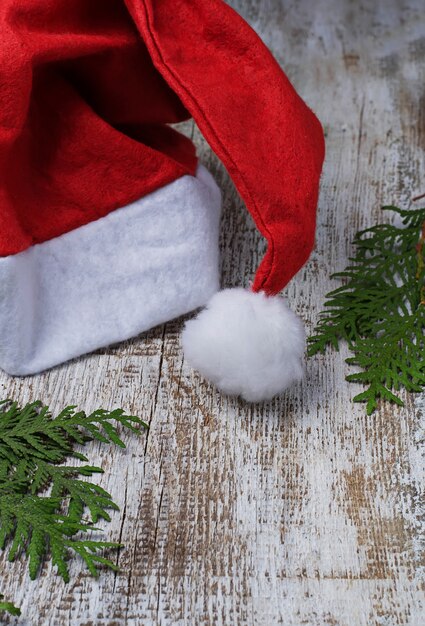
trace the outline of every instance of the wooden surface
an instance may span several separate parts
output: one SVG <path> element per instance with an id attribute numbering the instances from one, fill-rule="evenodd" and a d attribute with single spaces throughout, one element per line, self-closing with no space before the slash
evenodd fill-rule
<path id="1" fill-rule="evenodd" d="M 106 469 L 101 483 L 122 507 L 108 527 L 108 536 L 127 545 L 119 554 L 120 574 L 105 572 L 97 582 L 88 576 L 79 562 L 73 562 L 71 583 L 66 585 L 46 567 L 37 583 L 29 582 L 25 564 L 1 562 L 1 589 L 22 607 L 22 619 L 3 618 L 3 624 L 103 626 L 123 625 L 378 626 L 425 625 L 421 546 L 424 514 L 420 507 L 423 484 L 423 422 L 425 399 L 407 398 L 405 409 L 386 406 L 368 418 L 363 407 L 350 401 L 359 388 L 344 382 L 346 350 L 308 360 L 306 380 L 281 398 L 260 407 L 221 396 L 185 365 L 179 345 L 180 320 L 32 379 L 14 379 L 0 375 L 1 395 L 26 400 L 41 398 L 56 410 L 72 402 L 86 409 L 121 406 L 150 420 L 151 431 L 140 439 L 127 435 L 127 451 L 93 449 L 90 459 Z M 289 287 L 288 297 L 311 329 L 322 306 L 325 294 L 333 285 L 328 276 L 345 265 L 354 232 L 381 219 L 380 205 L 393 202 L 409 208 L 411 196 L 425 191 L 425 11 L 423 0 L 233 0 L 232 4 L 252 24 L 273 51 L 298 90 L 323 121 L 327 137 L 327 158 L 320 201 L 317 245 L 310 261 Z M 247 284 L 265 249 L 224 171 L 195 128 L 190 127 L 203 158 L 224 190 L 222 250 L 224 285 Z"/>

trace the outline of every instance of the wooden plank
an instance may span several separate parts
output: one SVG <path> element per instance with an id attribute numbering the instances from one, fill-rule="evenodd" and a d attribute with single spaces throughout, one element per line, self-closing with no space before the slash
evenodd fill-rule
<path id="1" fill-rule="evenodd" d="M 424 623 L 421 578 L 424 564 L 420 543 L 424 520 L 420 505 L 424 479 L 421 452 L 425 400 L 408 398 L 405 409 L 384 407 L 369 418 L 351 399 L 358 389 L 344 381 L 346 350 L 309 359 L 305 381 L 282 397 L 260 407 L 221 396 L 184 363 L 178 340 L 183 321 L 177 320 L 140 337 L 31 378 L 19 379 L 0 374 L 1 395 L 24 401 L 41 398 L 56 410 L 71 402 L 87 409 L 120 406 L 151 421 L 150 433 L 140 438 L 126 435 L 127 451 L 93 448 L 91 460 L 106 469 L 100 481 L 122 508 L 108 527 L 108 535 L 128 546 L 119 554 L 120 574 L 106 572 L 96 581 L 88 576 L 77 561 L 72 564 L 71 584 L 66 585 L 46 567 L 37 583 L 29 581 L 25 564 L 1 562 L 1 588 L 22 607 L 22 619 L 3 618 L 3 624 L 100 626 L 152 624 L 164 626 L 196 625 L 375 626 L 400 625 L 419 626 Z M 355 3 L 345 0 L 233 0 L 232 4 L 254 26 L 278 58 L 298 90 L 323 121 L 327 137 L 327 156 L 320 201 L 317 244 L 313 257 L 288 288 L 289 299 L 311 329 L 331 286 L 330 273 L 345 266 L 355 230 L 381 220 L 380 205 L 396 202 L 407 208 L 413 195 L 424 191 L 425 103 L 425 17 L 421 0 L 362 0 Z M 225 192 L 221 247 L 224 285 L 248 284 L 265 248 L 226 174 L 196 129 L 190 126 L 201 155 Z"/>

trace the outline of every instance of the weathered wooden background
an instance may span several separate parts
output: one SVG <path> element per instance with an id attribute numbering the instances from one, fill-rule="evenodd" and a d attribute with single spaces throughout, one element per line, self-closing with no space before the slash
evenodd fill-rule
<path id="1" fill-rule="evenodd" d="M 91 459 L 105 468 L 101 483 L 121 506 L 108 529 L 109 536 L 127 544 L 119 556 L 120 574 L 106 572 L 96 581 L 86 575 L 78 561 L 72 565 L 72 582 L 66 585 L 46 567 L 37 583 L 29 580 L 25 564 L 1 562 L 1 588 L 22 607 L 22 618 L 15 623 L 30 626 L 104 626 L 123 625 L 381 626 L 425 624 L 422 585 L 420 492 L 424 482 L 421 443 L 425 399 L 406 398 L 406 408 L 384 407 L 369 418 L 351 399 L 358 389 L 344 381 L 346 351 L 310 359 L 305 381 L 283 397 L 261 407 L 221 396 L 185 365 L 179 345 L 180 319 L 124 344 L 109 348 L 35 378 L 15 379 L 0 375 L 1 395 L 26 400 L 41 398 L 56 410 L 72 402 L 86 409 L 120 406 L 151 421 L 150 433 L 139 438 L 127 436 L 127 451 L 93 449 Z M 327 157 L 320 201 L 316 251 L 287 291 L 291 302 L 312 329 L 331 283 L 329 274 L 345 265 L 353 235 L 360 228 L 381 220 L 380 206 L 388 202 L 410 207 L 412 194 L 425 192 L 425 6 L 423 0 L 233 0 L 232 5 L 252 24 L 277 57 L 299 91 L 323 121 L 327 137 Z M 265 250 L 227 175 L 195 128 L 191 128 L 203 159 L 224 190 L 222 250 L 224 285 L 247 284 Z M 16 619 L 2 617 L 4 624 L 14 624 Z"/>

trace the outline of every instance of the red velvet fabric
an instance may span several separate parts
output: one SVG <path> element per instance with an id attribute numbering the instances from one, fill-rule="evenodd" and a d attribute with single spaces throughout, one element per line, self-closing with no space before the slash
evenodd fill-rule
<path id="1" fill-rule="evenodd" d="M 44 241 L 97 219 L 186 174 L 195 172 L 197 161 L 193 143 L 164 124 L 185 120 L 189 115 L 179 99 L 154 67 L 149 54 L 122 0 L 0 0 L 0 257 L 16 253 L 35 243 Z"/>
<path id="2" fill-rule="evenodd" d="M 279 66 L 251 28 L 221 0 L 24 0 L 2 0 L 0 13 L 0 256 L 16 253 L 35 242 L 46 240 L 97 218 L 197 168 L 193 144 L 166 125 L 193 116 L 211 146 L 227 168 L 262 234 L 268 239 L 268 249 L 255 278 L 253 289 L 278 293 L 305 262 L 313 246 L 319 180 L 324 154 L 323 132 L 315 116 L 296 93 Z"/>

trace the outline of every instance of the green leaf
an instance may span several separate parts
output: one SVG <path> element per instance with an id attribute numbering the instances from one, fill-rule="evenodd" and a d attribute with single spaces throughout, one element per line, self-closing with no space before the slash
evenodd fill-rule
<path id="1" fill-rule="evenodd" d="M 19 616 L 22 614 L 21 613 L 20 609 L 16 607 L 13 603 L 4 601 L 3 598 L 4 598 L 3 594 L 0 594 L 0 612 L 3 611 L 7 612 L 11 615 L 15 616 Z"/>
<path id="2" fill-rule="evenodd" d="M 149 426 L 140 418 L 126 415 L 120 408 L 110 411 L 99 409 L 88 415 L 70 405 L 55 417 L 38 401 L 21 408 L 16 402 L 0 401 L 0 549 L 5 550 L 10 561 L 20 558 L 28 559 L 30 578 L 35 579 L 44 562 L 50 558 L 58 573 L 65 581 L 69 580 L 68 560 L 74 555 L 80 557 L 91 574 L 98 576 L 100 566 L 116 569 L 116 563 L 104 556 L 104 550 L 115 550 L 122 547 L 117 543 L 93 539 L 93 533 L 100 531 L 94 526 L 100 518 L 110 522 L 110 511 L 119 509 L 109 493 L 90 479 L 101 472 L 101 468 L 87 464 L 75 465 L 64 464 L 69 456 L 84 462 L 88 459 L 74 447 L 87 446 L 92 440 L 125 448 L 119 429 L 126 429 L 136 433 Z M 0 602 L 0 610 L 19 611 L 10 603 Z"/>
<path id="3" fill-rule="evenodd" d="M 360 383 L 366 387 L 365 391 L 355 396 L 354 401 L 365 402 L 368 415 L 375 410 L 381 400 L 403 405 L 398 393 L 401 388 L 411 392 L 420 392 L 425 388 L 425 209 L 407 211 L 394 207 L 383 207 L 386 211 L 396 212 L 400 217 L 404 227 L 382 224 L 360 231 L 354 238 L 355 253 L 346 269 L 332 276 L 343 281 L 341 286 L 327 294 L 324 311 L 320 315 L 315 333 L 309 340 L 309 356 L 325 350 L 328 345 L 337 350 L 342 341 L 347 342 L 353 356 L 346 360 L 349 365 L 355 367 L 357 371 L 346 377 L 348 381 Z"/>

